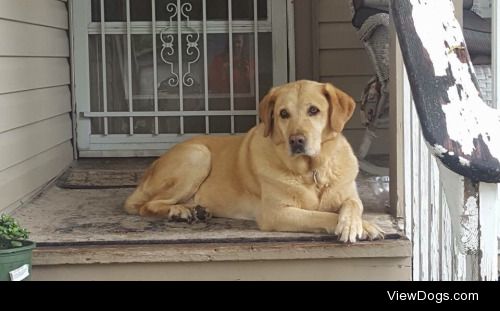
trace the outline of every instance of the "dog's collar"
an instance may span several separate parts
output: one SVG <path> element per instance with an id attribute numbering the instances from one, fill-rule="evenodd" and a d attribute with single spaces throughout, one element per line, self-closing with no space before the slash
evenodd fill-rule
<path id="1" fill-rule="evenodd" d="M 325 188 L 329 186 L 329 184 L 321 184 L 319 178 L 319 171 L 317 169 L 313 169 L 312 172 L 313 182 L 314 180 L 315 185 L 319 188 Z"/>
<path id="2" fill-rule="evenodd" d="M 313 175 L 313 180 L 316 185 L 319 186 L 318 175 L 319 173 L 317 169 L 313 169 L 312 173 Z"/>

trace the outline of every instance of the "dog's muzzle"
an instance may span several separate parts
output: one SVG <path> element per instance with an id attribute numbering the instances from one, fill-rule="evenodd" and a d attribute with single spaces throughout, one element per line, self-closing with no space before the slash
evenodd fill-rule
<path id="1" fill-rule="evenodd" d="M 292 154 L 301 154 L 305 153 L 306 141 L 306 140 L 305 136 L 301 135 L 293 135 L 289 137 L 289 143 L 290 149 Z"/>

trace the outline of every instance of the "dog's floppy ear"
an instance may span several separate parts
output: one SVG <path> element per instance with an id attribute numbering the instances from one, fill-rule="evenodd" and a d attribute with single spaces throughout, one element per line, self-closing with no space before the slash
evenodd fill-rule
<path id="1" fill-rule="evenodd" d="M 324 85 L 323 92 L 329 103 L 329 122 L 331 129 L 335 132 L 340 133 L 343 129 L 348 120 L 352 117 L 355 107 L 355 101 L 347 94 L 340 90 L 336 88 L 330 83 L 325 83 Z"/>
<path id="2" fill-rule="evenodd" d="M 261 101 L 259 107 L 259 116 L 261 120 L 265 124 L 264 137 L 266 137 L 272 134 L 274 123 L 273 114 L 276 97 L 276 92 L 277 88 L 272 88 L 267 94 Z"/>

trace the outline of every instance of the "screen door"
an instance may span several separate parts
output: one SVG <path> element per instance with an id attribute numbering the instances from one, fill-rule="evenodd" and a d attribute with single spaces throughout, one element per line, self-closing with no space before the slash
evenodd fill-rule
<path id="1" fill-rule="evenodd" d="M 173 145 L 195 135 L 206 134 L 214 135 L 243 133 L 258 123 L 258 102 L 271 87 L 287 82 L 287 33 L 286 0 L 78 0 L 72 2 L 75 92 L 77 115 L 77 138 L 79 155 L 83 157 L 154 156 L 162 153 Z"/>

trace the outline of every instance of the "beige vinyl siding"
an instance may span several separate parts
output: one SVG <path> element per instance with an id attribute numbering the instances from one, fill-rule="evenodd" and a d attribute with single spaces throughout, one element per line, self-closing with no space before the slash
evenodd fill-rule
<path id="1" fill-rule="evenodd" d="M 332 83 L 352 96 L 358 104 L 353 117 L 347 125 L 344 133 L 356 150 L 361 142 L 364 132 L 364 128 L 361 123 L 359 107 L 359 101 L 365 85 L 374 74 L 374 70 L 366 52 L 363 47 L 354 28 L 351 23 L 351 15 L 348 0 L 317 0 L 314 12 L 315 16 L 316 38 L 318 51 L 315 56 L 317 60 L 316 78 L 323 82 L 328 82 Z M 379 137 L 370 149 L 370 153 L 387 154 L 389 146 L 388 130 L 384 129 L 377 132 Z"/>
<path id="2" fill-rule="evenodd" d="M 69 47 L 67 2 L 58 0 L 0 0 L 0 211 L 13 208 L 21 204 L 26 197 L 33 194 L 65 169 L 73 158 L 72 138 Z"/>

